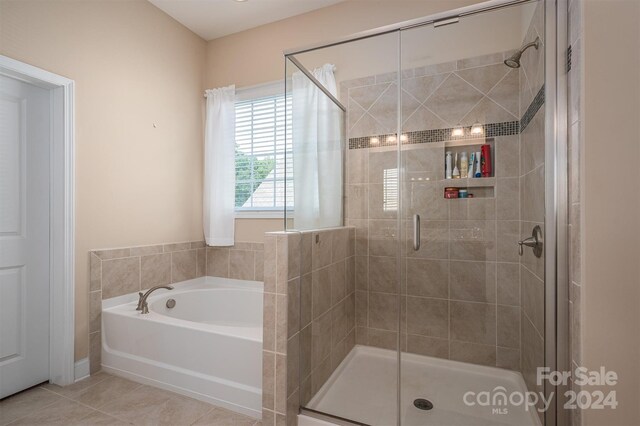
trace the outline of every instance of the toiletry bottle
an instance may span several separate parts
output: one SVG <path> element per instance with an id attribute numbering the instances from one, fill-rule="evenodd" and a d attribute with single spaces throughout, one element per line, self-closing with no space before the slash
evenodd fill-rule
<path id="1" fill-rule="evenodd" d="M 445 174 L 445 178 L 447 179 L 451 179 L 452 177 L 452 155 L 451 151 L 447 151 L 446 154 Z"/>
<path id="2" fill-rule="evenodd" d="M 479 179 L 482 175 L 481 174 L 481 152 L 479 151 L 475 153 L 475 160 L 474 158 L 475 166 L 475 170 L 474 177 Z"/>
<path id="3" fill-rule="evenodd" d="M 482 177 L 490 177 L 492 173 L 491 154 L 491 146 L 488 144 L 481 145 L 482 159 L 481 171 Z"/>
<path id="4" fill-rule="evenodd" d="M 460 178 L 460 172 L 458 168 L 458 153 L 455 154 L 453 173 L 452 171 L 452 176 L 455 180 L 456 179 Z"/>
<path id="5" fill-rule="evenodd" d="M 471 151 L 470 155 L 468 169 L 468 176 L 469 178 L 473 178 L 475 174 L 474 172 L 475 166 L 475 153 Z"/>
<path id="6" fill-rule="evenodd" d="M 468 178 L 468 160 L 466 151 L 461 153 L 460 164 L 460 177 L 463 178 Z"/>

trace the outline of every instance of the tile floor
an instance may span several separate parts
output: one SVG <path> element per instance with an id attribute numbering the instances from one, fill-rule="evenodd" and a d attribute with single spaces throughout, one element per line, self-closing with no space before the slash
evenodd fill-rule
<path id="1" fill-rule="evenodd" d="M 29 389 L 0 401 L 0 426 L 11 425 L 63 425 L 67 426 L 120 425 L 156 425 L 179 426 L 186 425 L 247 426 L 259 426 L 262 422 L 200 401 L 103 373 L 99 373 L 67 387 L 46 384 Z"/>

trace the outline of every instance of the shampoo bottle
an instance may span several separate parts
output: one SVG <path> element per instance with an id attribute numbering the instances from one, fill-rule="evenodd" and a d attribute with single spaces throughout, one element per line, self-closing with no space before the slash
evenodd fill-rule
<path id="1" fill-rule="evenodd" d="M 458 154 L 456 153 L 455 155 L 453 173 L 452 171 L 452 176 L 455 180 L 456 179 L 460 178 L 460 172 L 458 168 Z"/>
<path id="2" fill-rule="evenodd" d="M 447 151 L 446 153 L 445 170 L 445 178 L 447 179 L 451 179 L 452 177 L 452 155 L 451 151 Z"/>
<path id="3" fill-rule="evenodd" d="M 490 177 L 492 174 L 491 151 L 491 147 L 488 143 L 481 146 L 482 157 L 481 158 L 481 171 L 482 177 Z"/>
<path id="4" fill-rule="evenodd" d="M 475 153 L 475 160 L 474 158 L 475 168 L 474 177 L 479 179 L 482 175 L 481 174 L 481 155 L 480 151 L 479 151 Z"/>
<path id="5" fill-rule="evenodd" d="M 460 177 L 463 178 L 468 178 L 468 160 L 466 151 L 461 153 L 460 164 Z"/>

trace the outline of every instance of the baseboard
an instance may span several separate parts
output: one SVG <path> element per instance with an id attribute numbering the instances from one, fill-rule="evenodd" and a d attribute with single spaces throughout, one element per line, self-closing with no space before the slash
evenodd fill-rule
<path id="1" fill-rule="evenodd" d="M 88 357 L 87 357 L 75 362 L 74 367 L 74 375 L 75 381 L 78 381 L 88 377 L 90 374 L 90 366 Z"/>

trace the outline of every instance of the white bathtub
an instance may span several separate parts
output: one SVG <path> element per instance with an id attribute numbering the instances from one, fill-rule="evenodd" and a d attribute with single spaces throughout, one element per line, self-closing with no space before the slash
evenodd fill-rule
<path id="1" fill-rule="evenodd" d="M 212 277 L 204 277 L 173 284 L 174 290 L 157 290 L 148 299 L 149 313 L 144 315 L 135 310 L 138 298 L 135 293 L 102 301 L 102 366 L 105 371 L 143 383 L 173 391 L 257 418 L 261 416 L 262 362 L 262 322 L 263 286 L 261 282 L 236 280 Z M 165 306 L 168 299 L 175 299 L 176 305 L 171 310 Z"/>

